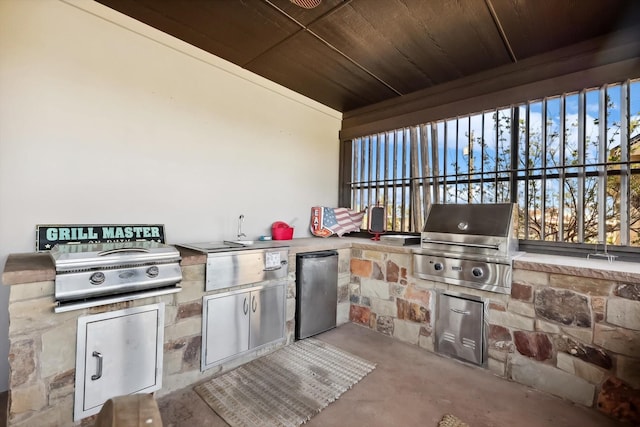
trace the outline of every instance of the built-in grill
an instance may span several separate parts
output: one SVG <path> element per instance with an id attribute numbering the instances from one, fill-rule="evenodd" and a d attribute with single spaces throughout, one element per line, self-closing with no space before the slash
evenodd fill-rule
<path id="1" fill-rule="evenodd" d="M 512 260 L 518 248 L 517 231 L 517 204 L 437 204 L 431 206 L 421 237 L 421 249 L 414 252 L 414 273 L 421 278 L 498 293 L 510 294 L 512 269 Z"/>
<path id="2" fill-rule="evenodd" d="M 180 253 L 175 247 L 151 241 L 136 241 L 134 242 L 82 244 L 58 244 L 50 252 L 56 268 L 55 288 L 56 312 L 66 311 L 178 292 L 182 289 L 178 285 L 182 278 L 180 264 Z"/>
<path id="3" fill-rule="evenodd" d="M 414 252 L 414 274 L 419 277 L 443 283 L 505 294 L 511 294 L 512 259 L 518 247 L 517 234 L 517 204 L 447 204 L 438 204 L 431 207 L 421 237 L 421 249 Z M 486 366 L 487 360 L 488 300 L 476 295 L 463 294 L 449 285 L 449 289 L 437 291 L 434 347 L 437 352 L 479 365 Z"/>

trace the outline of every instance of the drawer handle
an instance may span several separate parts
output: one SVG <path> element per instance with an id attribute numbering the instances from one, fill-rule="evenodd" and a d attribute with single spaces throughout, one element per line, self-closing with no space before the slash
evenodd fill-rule
<path id="1" fill-rule="evenodd" d="M 103 356 L 100 352 L 96 351 L 93 351 L 92 356 L 97 358 L 97 373 L 91 376 L 91 379 L 95 381 L 96 380 L 100 379 L 102 375 L 103 361 Z"/>
<path id="2" fill-rule="evenodd" d="M 469 315 L 470 313 L 469 311 L 465 311 L 457 309 L 451 308 L 450 309 L 450 310 L 456 313 L 464 315 Z"/>
<path id="3" fill-rule="evenodd" d="M 276 271 L 281 269 L 282 267 L 282 265 L 279 266 L 270 268 L 265 268 L 263 271 L 267 272 L 272 271 Z"/>

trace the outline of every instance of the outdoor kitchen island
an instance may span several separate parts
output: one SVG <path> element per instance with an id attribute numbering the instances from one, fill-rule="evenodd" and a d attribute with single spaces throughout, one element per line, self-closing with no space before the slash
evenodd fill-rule
<path id="1" fill-rule="evenodd" d="M 286 343 L 293 341 L 295 310 L 295 257 L 297 253 L 336 248 L 339 254 L 338 324 L 350 321 L 434 352 L 433 337 L 436 295 L 441 289 L 469 294 L 488 300 L 488 368 L 496 374 L 587 406 L 595 406 L 612 417 L 638 423 L 638 415 L 627 404 L 640 398 L 640 268 L 630 263 L 598 261 L 525 254 L 515 259 L 511 295 L 498 294 L 420 279 L 413 276 L 412 258 L 415 247 L 392 246 L 357 238 L 304 238 L 291 241 L 287 282 Z M 202 297 L 208 294 L 204 291 L 205 254 L 181 249 L 182 291 L 174 294 L 62 313 L 53 313 L 54 269 L 48 254 L 16 254 L 9 257 L 3 273 L 3 283 L 10 285 L 10 392 L 9 425 L 73 426 L 76 327 L 77 317 L 164 302 L 164 354 L 162 386 L 155 394 L 161 396 L 196 383 L 272 350 L 267 348 L 204 372 L 200 370 L 202 314 Z M 91 425 L 90 418 L 74 425 Z"/>

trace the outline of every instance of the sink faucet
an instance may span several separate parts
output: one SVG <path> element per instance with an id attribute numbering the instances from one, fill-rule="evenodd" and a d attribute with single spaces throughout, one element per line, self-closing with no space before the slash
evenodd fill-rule
<path id="1" fill-rule="evenodd" d="M 244 216 L 242 213 L 239 217 L 238 222 L 238 229 L 237 238 L 239 239 L 245 237 L 247 236 L 242 232 L 242 225 L 244 220 Z"/>

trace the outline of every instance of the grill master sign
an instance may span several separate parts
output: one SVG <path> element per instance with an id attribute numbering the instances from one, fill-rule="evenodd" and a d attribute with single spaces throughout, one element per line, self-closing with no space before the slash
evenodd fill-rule
<path id="1" fill-rule="evenodd" d="M 36 251 L 45 250 L 49 250 L 57 244 L 84 243 L 100 243 L 138 241 L 155 241 L 160 243 L 164 243 L 164 225 L 36 225 Z"/>

